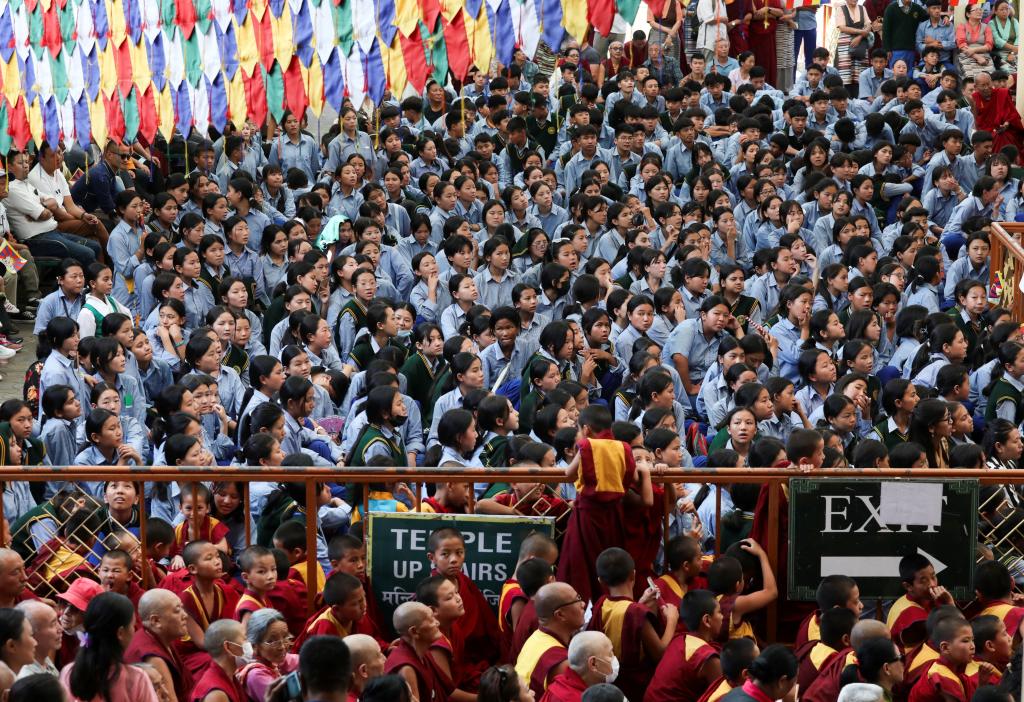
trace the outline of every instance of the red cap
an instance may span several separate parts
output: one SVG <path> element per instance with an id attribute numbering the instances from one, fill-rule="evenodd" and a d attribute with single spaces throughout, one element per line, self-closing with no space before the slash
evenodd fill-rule
<path id="1" fill-rule="evenodd" d="M 57 595 L 57 597 L 67 602 L 79 610 L 84 612 L 92 598 L 103 592 L 102 586 L 96 582 L 84 577 L 80 577 L 71 584 L 66 592 Z"/>

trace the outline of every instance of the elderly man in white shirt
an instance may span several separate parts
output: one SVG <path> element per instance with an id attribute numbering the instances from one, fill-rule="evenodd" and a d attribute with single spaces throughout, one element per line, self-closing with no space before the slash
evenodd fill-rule
<path id="1" fill-rule="evenodd" d="M 27 180 L 44 198 L 52 198 L 58 206 L 52 210 L 57 223 L 58 231 L 77 235 L 98 242 L 102 250 L 106 250 L 108 235 L 107 229 L 96 215 L 87 212 L 75 203 L 70 192 L 70 186 L 63 173 L 63 164 L 64 148 L 62 143 L 52 147 L 44 139 L 38 151 L 38 162 L 30 171 Z"/>
<path id="2" fill-rule="evenodd" d="M 34 256 L 46 256 L 60 258 L 70 257 L 78 259 L 85 267 L 95 262 L 102 252 L 98 243 L 71 233 L 60 232 L 54 212 L 60 206 L 54 198 L 42 196 L 39 191 L 27 181 L 31 160 L 26 152 L 14 154 L 7 162 L 10 173 L 6 206 L 13 233 L 19 242 L 25 244 Z"/>

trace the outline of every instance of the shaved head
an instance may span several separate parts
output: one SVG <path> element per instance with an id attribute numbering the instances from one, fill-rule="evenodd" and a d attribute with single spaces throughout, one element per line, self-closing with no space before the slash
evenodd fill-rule
<path id="1" fill-rule="evenodd" d="M 878 638 L 882 638 L 891 639 L 891 634 L 889 629 L 883 622 L 872 619 L 865 619 L 859 621 L 855 624 L 850 637 L 850 644 L 856 651 L 865 641 Z"/>
<path id="2" fill-rule="evenodd" d="M 578 595 L 572 586 L 566 583 L 555 582 L 543 585 L 537 592 L 535 596 L 535 606 L 539 622 L 543 622 L 552 618 L 557 610 L 561 607 L 572 602 Z"/>
<path id="3" fill-rule="evenodd" d="M 380 646 L 373 637 L 363 634 L 353 634 L 343 638 L 343 640 L 349 650 L 352 662 L 352 667 L 355 668 L 364 663 L 375 658 L 380 652 Z"/>
<path id="4" fill-rule="evenodd" d="M 150 590 L 143 594 L 139 601 L 138 608 L 139 618 L 144 621 L 156 616 L 160 616 L 165 608 L 175 603 L 179 598 L 171 591 L 163 589 Z"/>
<path id="5" fill-rule="evenodd" d="M 431 615 L 431 609 L 426 605 L 418 602 L 408 601 L 400 605 L 395 611 L 393 617 L 393 625 L 396 631 L 399 635 L 403 635 L 412 627 L 418 626 L 427 618 Z"/>

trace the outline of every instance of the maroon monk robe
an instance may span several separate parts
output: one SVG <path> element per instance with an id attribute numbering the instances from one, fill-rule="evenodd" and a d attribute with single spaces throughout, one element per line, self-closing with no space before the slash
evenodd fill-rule
<path id="1" fill-rule="evenodd" d="M 233 619 L 238 599 L 234 591 L 223 586 L 220 581 L 213 581 L 214 597 L 212 609 L 208 611 L 194 582 L 179 595 L 183 608 L 203 632 L 215 621 L 222 619 Z M 198 680 L 212 662 L 210 655 L 189 638 L 179 643 L 177 648 L 193 680 Z"/>
<path id="2" fill-rule="evenodd" d="M 304 630 L 309 615 L 307 609 L 307 589 L 304 582 L 297 579 L 290 578 L 283 581 L 278 580 L 274 587 L 267 595 L 267 599 L 272 607 L 280 612 L 285 618 L 291 636 L 299 636 Z"/>
<path id="3" fill-rule="evenodd" d="M 498 659 L 500 635 L 496 614 L 476 584 L 462 572 L 458 572 L 457 585 L 466 613 L 453 624 L 453 636 L 461 641 L 467 659 L 465 663 L 471 666 L 476 664 L 485 663 L 484 670 Z M 437 574 L 436 570 L 431 574 Z"/>
<path id="4" fill-rule="evenodd" d="M 530 601 L 519 585 L 515 578 L 510 578 L 503 586 L 499 602 L 498 623 L 501 634 L 500 647 L 500 661 L 504 663 L 514 663 L 516 657 L 511 654 L 513 646 L 515 623 L 512 619 L 513 607 L 516 603 L 523 603 L 524 605 Z"/>
<path id="5" fill-rule="evenodd" d="M 815 611 L 815 603 L 789 601 L 784 597 L 787 591 L 788 535 L 788 496 L 784 489 L 779 496 L 779 509 L 777 521 L 773 522 L 769 517 L 769 505 L 770 485 L 765 484 L 761 489 L 755 510 L 754 522 L 749 536 L 766 549 L 769 543 L 769 533 L 774 531 L 777 537 L 778 551 L 778 559 L 774 569 L 779 593 L 779 640 L 796 639 L 796 630 L 805 617 Z"/>
<path id="6" fill-rule="evenodd" d="M 634 598 L 639 599 L 648 586 L 648 578 L 655 577 L 654 564 L 662 544 L 661 539 L 665 494 L 662 486 L 654 485 L 653 490 L 653 504 L 648 507 L 638 500 L 624 500 L 624 508 L 626 545 L 625 549 L 633 556 L 635 564 L 635 579 Z"/>
<path id="7" fill-rule="evenodd" d="M 838 652 L 820 671 L 817 677 L 801 698 L 803 702 L 834 702 L 838 699 L 840 688 L 840 676 L 847 665 L 856 663 L 855 655 L 852 648 L 847 647 Z"/>
<path id="8" fill-rule="evenodd" d="M 585 681 L 574 671 L 570 668 L 566 668 L 566 670 L 557 676 L 548 686 L 544 695 L 539 702 L 580 702 L 583 694 L 587 688 Z M 637 697 L 638 701 L 643 699 Z"/>
<path id="9" fill-rule="evenodd" d="M 148 630 L 140 626 L 136 631 L 130 644 L 124 655 L 125 662 L 130 664 L 144 662 L 149 658 L 159 658 L 164 661 L 171 673 L 177 700 L 189 700 L 193 687 L 193 680 L 177 652 L 171 648 L 164 646 L 162 642 Z"/>
<path id="10" fill-rule="evenodd" d="M 227 675 L 220 665 L 213 663 L 206 670 L 195 686 L 192 693 L 191 702 L 202 702 L 209 693 L 219 690 L 227 696 L 230 702 L 248 702 L 247 695 L 240 687 L 234 677 Z"/>
<path id="11" fill-rule="evenodd" d="M 447 700 L 448 696 L 439 673 L 433 663 L 429 659 L 429 653 L 426 659 L 420 658 L 413 647 L 403 639 L 391 651 L 387 658 L 384 670 L 385 674 L 399 673 L 402 668 L 409 667 L 413 669 L 417 682 L 417 697 L 421 700 Z"/>
<path id="12" fill-rule="evenodd" d="M 656 669 L 655 673 L 643 698 L 644 702 L 676 702 L 680 700 L 697 700 L 706 691 L 707 683 L 701 673 L 702 669 L 709 660 L 719 656 L 718 650 L 710 643 L 693 634 L 686 634 L 674 639 L 666 650 Z"/>
<path id="13" fill-rule="evenodd" d="M 748 25 L 743 21 L 746 15 L 752 13 L 750 0 L 734 0 L 726 3 L 727 16 L 730 21 L 728 32 L 728 37 L 730 41 L 729 56 L 736 57 L 741 52 L 749 50 L 748 36 L 749 32 Z M 740 23 L 732 27 L 732 21 L 737 21 Z M 708 66 L 709 73 L 712 66 Z M 734 89 L 739 87 L 733 85 Z"/>
<path id="14" fill-rule="evenodd" d="M 579 478 L 582 489 L 578 492 L 574 508 L 570 513 L 558 562 L 557 580 L 570 584 L 586 602 L 593 601 L 602 594 L 602 587 L 597 577 L 595 566 L 598 556 L 609 547 L 627 548 L 627 541 L 623 501 L 626 493 L 633 485 L 636 475 L 632 453 L 627 444 L 615 441 L 608 430 L 595 438 L 581 441 L 577 446 L 580 453 Z"/>
<path id="15" fill-rule="evenodd" d="M 755 55 L 756 65 L 763 67 L 766 72 L 766 80 L 769 85 L 775 86 L 777 81 L 777 57 L 776 38 L 777 22 L 776 18 L 770 16 L 766 19 L 755 15 L 748 28 L 749 34 L 748 40 L 750 49 Z M 766 8 L 781 9 L 780 0 L 752 0 L 752 11 L 757 12 Z"/>
<path id="16" fill-rule="evenodd" d="M 798 661 L 798 679 L 799 689 L 808 690 L 820 673 L 838 653 L 820 641 L 809 641 L 794 651 Z"/>
<path id="17" fill-rule="evenodd" d="M 536 613 L 534 601 L 530 598 L 527 602 L 522 611 L 516 624 L 511 648 L 509 652 L 511 657 L 512 662 L 516 661 L 526 641 L 539 626 L 539 622 Z"/>
<path id="18" fill-rule="evenodd" d="M 612 642 L 613 648 L 620 663 L 620 672 L 614 684 L 618 687 L 629 700 L 641 700 L 655 669 L 655 662 L 646 652 L 643 645 L 642 632 L 645 624 L 650 623 L 656 632 L 663 630 L 658 617 L 646 607 L 625 597 L 603 596 L 594 604 L 592 617 L 588 629 L 605 633 Z M 613 617 L 613 611 L 624 605 L 615 606 L 615 603 L 628 603 L 625 613 L 618 617 Z"/>
<path id="19" fill-rule="evenodd" d="M 1019 152 L 1017 164 L 1024 163 L 1021 157 L 1024 152 L 1024 125 L 1007 88 L 993 88 L 991 95 L 988 99 L 983 98 L 980 92 L 975 91 L 972 96 L 974 107 L 976 128 L 990 132 L 993 136 L 993 152 L 998 153 L 1004 145 L 1014 145 Z"/>

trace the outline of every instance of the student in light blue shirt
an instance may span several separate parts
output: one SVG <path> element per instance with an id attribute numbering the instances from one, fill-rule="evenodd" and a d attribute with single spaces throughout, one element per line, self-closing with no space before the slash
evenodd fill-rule
<path id="1" fill-rule="evenodd" d="M 975 280 L 987 286 L 990 279 L 990 246 L 988 236 L 982 232 L 973 232 L 967 237 L 966 246 L 966 255 L 961 257 L 954 261 L 946 272 L 946 277 L 944 287 L 944 298 L 950 306 L 955 303 L 954 294 L 957 285 L 964 280 Z"/>
<path id="2" fill-rule="evenodd" d="M 912 281 L 908 287 L 905 305 L 920 305 L 926 308 L 930 314 L 940 312 L 940 297 L 938 287 L 942 278 L 942 264 L 939 258 L 928 256 L 917 256 L 911 272 Z"/>

